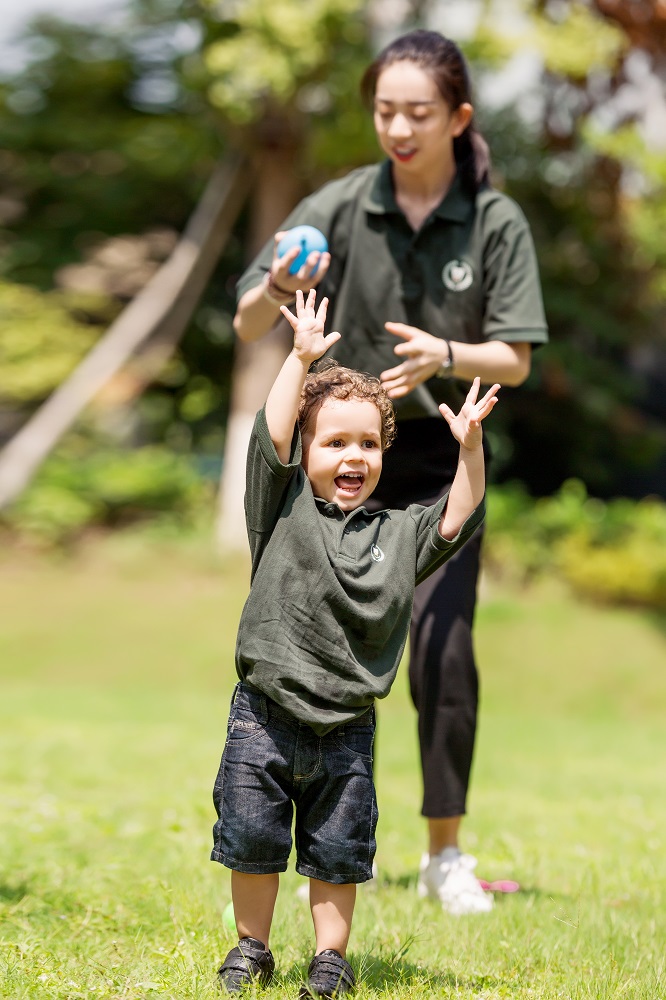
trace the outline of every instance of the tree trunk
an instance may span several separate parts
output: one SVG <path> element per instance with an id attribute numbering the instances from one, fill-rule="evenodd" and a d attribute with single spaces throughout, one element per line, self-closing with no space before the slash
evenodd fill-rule
<path id="1" fill-rule="evenodd" d="M 143 359 L 155 373 L 177 344 L 208 281 L 251 187 L 252 173 L 246 161 L 236 159 L 216 168 L 173 253 L 146 286 L 124 310 L 101 339 L 74 371 L 9 442 L 0 455 L 0 510 L 15 500 L 26 487 L 42 463 L 95 395 L 149 338 L 156 338 L 155 352 Z"/>
<path id="2" fill-rule="evenodd" d="M 663 56 L 666 46 L 666 10 L 663 3 L 656 3 L 652 0 L 594 0 L 593 4 L 602 15 L 622 28 L 634 47 L 642 48 L 656 56 Z"/>
<path id="3" fill-rule="evenodd" d="M 245 485 L 245 467 L 248 442 L 255 415 L 264 403 L 273 382 L 289 350 L 291 342 L 291 329 L 281 317 L 265 337 L 250 344 L 237 341 L 232 379 L 231 409 L 227 425 L 224 460 L 219 493 L 219 507 L 216 528 L 216 539 L 220 550 L 247 550 L 243 500 Z M 251 207 L 249 254 L 250 260 L 278 227 L 302 195 L 302 183 L 296 168 L 300 149 L 298 141 L 263 147 L 257 154 L 256 182 Z"/>

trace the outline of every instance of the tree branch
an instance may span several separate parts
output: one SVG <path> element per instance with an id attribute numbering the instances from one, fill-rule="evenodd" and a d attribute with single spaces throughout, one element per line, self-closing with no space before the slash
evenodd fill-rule
<path id="1" fill-rule="evenodd" d="M 0 510 L 14 501 L 27 486 L 40 466 L 85 407 L 138 349 L 153 336 L 160 344 L 162 361 L 166 359 L 165 346 L 174 347 L 182 335 L 224 247 L 253 182 L 252 172 L 246 160 L 237 158 L 230 162 L 220 164 L 214 171 L 171 256 L 136 297 L 124 310 L 101 339 L 67 379 L 46 401 L 11 440 L 0 454 Z"/>

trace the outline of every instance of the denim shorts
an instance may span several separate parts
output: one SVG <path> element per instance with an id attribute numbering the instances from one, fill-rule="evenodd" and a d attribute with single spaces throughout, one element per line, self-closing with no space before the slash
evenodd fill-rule
<path id="1" fill-rule="evenodd" d="M 378 814 L 372 769 L 372 757 L 375 726 L 374 709 L 320 737 L 312 728 L 245 683 L 238 683 L 232 699 L 226 742 L 213 794 L 218 820 L 214 827 L 214 844 L 211 859 L 239 872 L 254 874 L 285 872 L 292 845 L 292 819 L 295 805 L 296 869 L 301 875 L 336 884 L 359 883 L 370 880 L 376 846 L 375 833 Z"/>

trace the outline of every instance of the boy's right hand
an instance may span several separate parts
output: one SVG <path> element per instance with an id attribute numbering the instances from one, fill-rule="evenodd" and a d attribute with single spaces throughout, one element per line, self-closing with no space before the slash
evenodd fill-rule
<path id="1" fill-rule="evenodd" d="M 313 287 L 308 294 L 307 300 L 304 300 L 303 291 L 296 290 L 296 316 L 285 306 L 281 306 L 280 310 L 291 326 L 294 332 L 294 344 L 292 353 L 296 355 L 301 361 L 308 364 L 318 359 L 335 343 L 340 339 L 340 333 L 334 331 L 325 336 L 324 331 L 328 302 L 328 298 L 324 297 L 315 313 L 316 292 Z"/>
<path id="2" fill-rule="evenodd" d="M 286 235 L 286 231 L 280 231 L 275 234 L 274 243 L 273 259 L 271 265 L 271 274 L 276 286 L 286 292 L 301 289 L 306 292 L 315 287 L 322 281 L 330 266 L 331 256 L 329 252 L 322 253 L 313 251 L 296 274 L 289 274 L 289 268 L 301 251 L 297 246 L 286 252 L 282 257 L 278 256 L 277 247 L 281 239 Z"/>

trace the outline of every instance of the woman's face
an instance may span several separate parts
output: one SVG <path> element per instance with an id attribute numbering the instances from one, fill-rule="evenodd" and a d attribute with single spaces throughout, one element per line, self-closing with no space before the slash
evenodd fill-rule
<path id="1" fill-rule="evenodd" d="M 374 101 L 374 123 L 380 145 L 391 161 L 403 171 L 418 174 L 440 173 L 454 162 L 452 140 L 460 135 L 470 122 L 473 111 L 471 104 L 462 104 L 454 112 L 449 108 L 430 74 L 409 60 L 390 64 L 378 77 Z"/>

